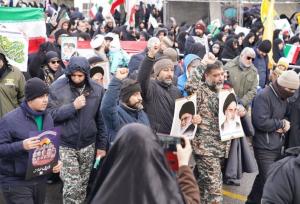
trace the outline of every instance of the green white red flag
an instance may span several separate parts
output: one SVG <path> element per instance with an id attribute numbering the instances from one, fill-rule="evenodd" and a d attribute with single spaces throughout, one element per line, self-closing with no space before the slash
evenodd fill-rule
<path id="1" fill-rule="evenodd" d="M 6 29 L 12 32 L 20 32 L 24 34 L 26 38 L 28 38 L 29 42 L 29 46 L 28 50 L 30 54 L 31 53 L 37 51 L 40 44 L 46 41 L 47 36 L 46 35 L 46 31 L 45 16 L 42 8 L 28 8 L 6 7 L 0 7 L 0 25 Z"/>

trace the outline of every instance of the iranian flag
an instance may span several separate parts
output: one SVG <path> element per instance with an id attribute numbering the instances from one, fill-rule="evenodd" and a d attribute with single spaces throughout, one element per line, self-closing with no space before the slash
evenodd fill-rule
<path id="1" fill-rule="evenodd" d="M 300 50 L 300 46 L 293 45 L 289 44 L 286 44 L 284 48 L 284 55 L 289 61 L 289 63 L 296 64 Z"/>
<path id="2" fill-rule="evenodd" d="M 29 45 L 28 49 L 29 53 L 37 52 L 40 44 L 46 41 L 46 27 L 44 13 L 42 8 L 27 8 L 5 7 L 0 7 L 0 25 L 2 25 L 8 30 L 15 32 L 19 32 L 23 33 L 27 37 L 29 41 Z"/>
<path id="3" fill-rule="evenodd" d="M 112 15 L 114 14 L 117 7 L 125 3 L 125 0 L 109 0 L 109 4 L 111 4 L 111 8 L 110 11 Z"/>
<path id="4" fill-rule="evenodd" d="M 89 14 L 92 19 L 95 19 L 97 11 L 98 11 L 98 5 L 97 4 L 93 4 L 93 5 L 89 11 Z"/>

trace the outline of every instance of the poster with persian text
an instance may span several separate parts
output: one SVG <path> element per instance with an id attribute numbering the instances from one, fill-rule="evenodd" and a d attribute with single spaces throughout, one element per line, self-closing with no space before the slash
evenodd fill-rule
<path id="1" fill-rule="evenodd" d="M 42 131 L 33 131 L 29 133 L 30 137 L 34 137 L 38 136 L 40 141 L 39 147 L 31 150 L 29 150 L 29 156 L 26 175 L 26 180 L 30 179 L 34 177 L 40 176 L 52 173 L 52 170 L 55 165 L 57 165 L 59 156 L 59 154 L 60 132 L 58 128 L 53 128 L 53 129 Z"/>

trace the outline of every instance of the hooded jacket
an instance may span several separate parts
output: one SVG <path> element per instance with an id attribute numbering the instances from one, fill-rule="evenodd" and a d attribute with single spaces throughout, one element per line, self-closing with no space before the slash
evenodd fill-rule
<path id="1" fill-rule="evenodd" d="M 5 71 L 0 78 L 0 118 L 1 118 L 7 113 L 18 107 L 21 103 L 22 99 L 24 98 L 24 94 L 25 80 L 24 76 L 19 70 L 19 69 L 8 64 L 6 59 L 4 55 L 0 53 L 5 60 L 3 60 L 7 62 L 4 62 L 4 66 L 6 66 Z"/>
<path id="2" fill-rule="evenodd" d="M 178 79 L 177 85 L 178 89 L 182 92 L 181 93 L 184 97 L 187 96 L 188 96 L 188 94 L 185 89 L 185 85 L 187 81 L 188 78 L 187 73 L 187 69 L 189 65 L 190 65 L 193 60 L 197 59 L 201 60 L 199 59 L 201 58 L 196 55 L 192 54 L 188 54 L 184 59 L 183 66 L 184 72 Z"/>
<path id="3" fill-rule="evenodd" d="M 54 119 L 55 125 L 61 127 L 61 146 L 73 148 L 78 150 L 88 146 L 96 142 L 96 148 L 105 150 L 107 146 L 107 136 L 100 108 L 102 98 L 104 94 L 104 88 L 97 84 L 97 83 L 90 79 L 89 74 L 89 65 L 86 59 L 82 57 L 72 57 L 68 66 L 65 71 L 66 77 L 56 80 L 50 87 L 49 102 L 48 109 Z M 70 75 L 76 71 L 80 71 L 85 74 L 86 86 L 82 93 L 86 96 L 86 106 L 78 110 L 76 110 L 73 104 L 74 100 L 81 94 L 72 85 Z"/>

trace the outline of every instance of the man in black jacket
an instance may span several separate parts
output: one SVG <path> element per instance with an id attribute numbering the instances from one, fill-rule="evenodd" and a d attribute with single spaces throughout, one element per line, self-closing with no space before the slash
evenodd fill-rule
<path id="1" fill-rule="evenodd" d="M 160 46 L 159 45 L 151 47 L 148 52 L 140 67 L 138 75 L 138 80 L 141 86 L 142 92 L 142 96 L 144 100 L 144 104 L 145 110 L 148 115 L 152 129 L 156 132 L 162 133 L 169 134 L 171 130 L 174 111 L 175 105 L 175 100 L 181 97 L 181 94 L 179 90 L 176 86 L 172 84 L 174 75 L 174 64 L 171 59 L 167 58 L 162 58 L 155 62 L 155 55 L 160 51 Z M 151 79 L 151 74 L 154 70 L 153 79 Z"/>
<path id="2" fill-rule="evenodd" d="M 25 86 L 25 99 L 19 107 L 6 114 L 0 121 L 0 190 L 8 204 L 13 203 L 40 204 L 44 203 L 46 196 L 46 180 L 47 176 L 43 175 L 34 177 L 29 179 L 25 179 L 29 160 L 29 151 L 40 147 L 41 142 L 39 136 L 30 137 L 30 132 L 48 130 L 54 128 L 53 120 L 50 115 L 44 110 L 47 108 L 49 91 L 47 86 L 40 78 L 33 78 L 28 80 Z M 57 173 L 61 170 L 62 163 L 59 161 L 52 170 L 53 173 Z"/>
<path id="3" fill-rule="evenodd" d="M 300 203 L 300 171 L 300 150 L 299 146 L 294 148 L 291 148 L 287 150 L 288 153 L 292 153 L 292 155 L 281 160 L 273 164 L 268 174 L 268 178 L 265 185 L 262 198 L 262 204 L 296 204 Z"/>
<path id="4" fill-rule="evenodd" d="M 104 89 L 89 78 L 89 71 L 90 67 L 88 61 L 82 57 L 72 57 L 65 71 L 66 78 L 57 79 L 50 87 L 49 107 L 48 108 L 54 120 L 55 126 L 60 126 L 62 131 L 61 138 L 60 157 L 63 163 L 63 167 L 60 175 L 64 183 L 63 194 L 63 199 L 64 203 L 83 203 L 86 196 L 86 189 L 95 154 L 95 147 L 97 156 L 103 157 L 106 153 L 107 141 L 106 132 L 100 109 L 101 101 L 104 93 Z"/>
<path id="5" fill-rule="evenodd" d="M 261 198 L 265 181 L 266 181 L 268 171 L 271 169 L 271 165 L 280 157 L 283 152 L 283 148 L 285 141 L 285 135 L 290 128 L 290 122 L 285 119 L 288 104 L 287 99 L 292 96 L 299 87 L 299 77 L 296 72 L 290 70 L 284 72 L 275 82 L 275 83 L 265 88 L 258 94 L 254 100 L 253 105 L 252 119 L 255 130 L 255 134 L 253 138 L 253 143 L 254 153 L 258 166 L 259 173 L 256 177 L 251 191 L 248 198 L 247 204 L 257 203 L 261 203 Z"/>

